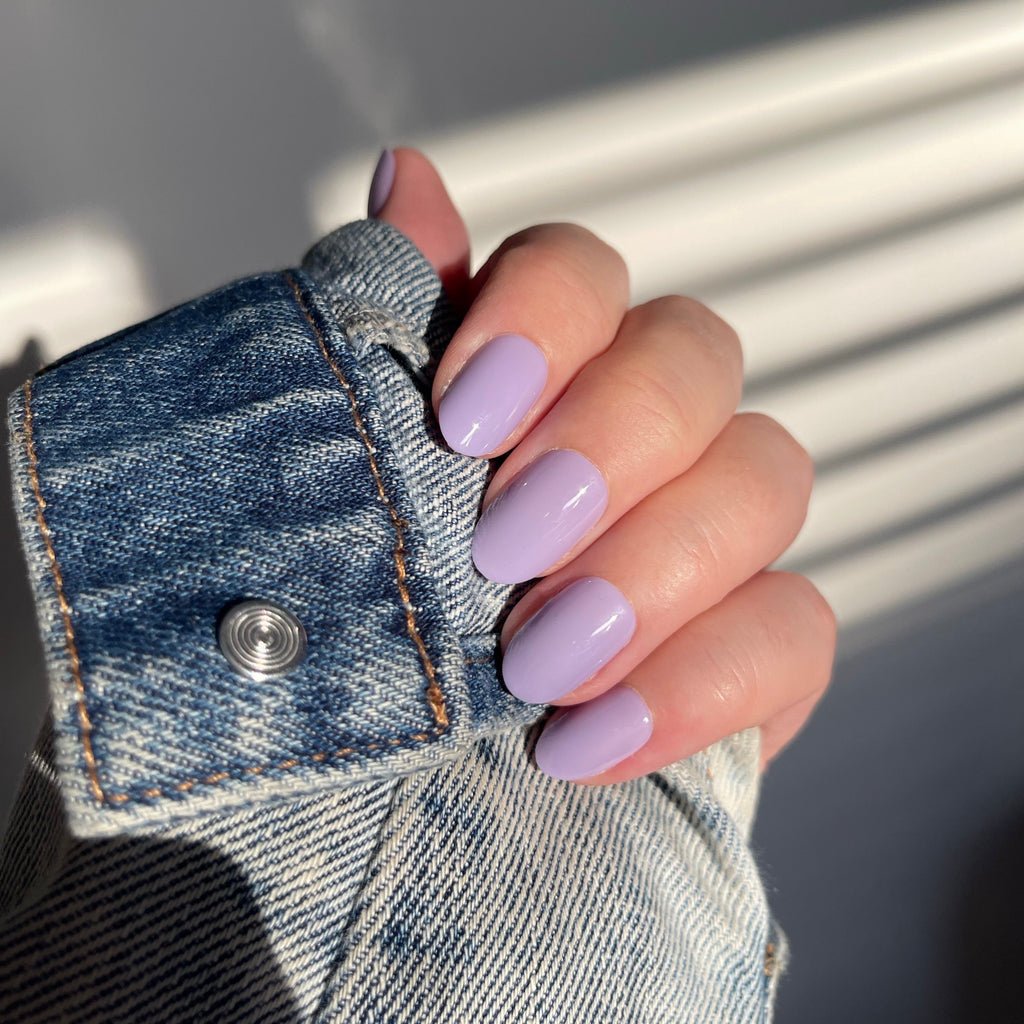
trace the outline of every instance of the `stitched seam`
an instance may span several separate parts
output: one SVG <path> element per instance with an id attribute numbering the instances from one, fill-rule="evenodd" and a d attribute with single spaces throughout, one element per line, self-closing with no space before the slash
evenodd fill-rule
<path id="1" fill-rule="evenodd" d="M 414 338 L 416 337 L 407 325 L 390 316 L 378 314 L 371 310 L 362 309 L 358 311 L 350 322 L 348 328 L 348 332 L 363 330 L 384 330 L 399 333 L 407 337 Z M 285 271 L 285 277 L 289 276 Z"/>
<path id="2" fill-rule="evenodd" d="M 38 475 L 38 459 L 35 451 L 31 402 L 31 380 L 27 380 L 23 386 L 25 406 L 25 444 L 29 465 L 30 485 L 36 501 L 36 518 L 49 560 L 57 598 L 63 621 L 66 648 L 70 663 L 72 677 L 75 689 L 79 731 L 90 789 L 97 802 L 103 803 L 105 796 L 99 781 L 96 762 L 91 742 L 92 727 L 86 703 L 86 692 L 81 673 L 81 665 L 74 633 L 70 606 L 65 594 L 62 576 L 44 512 L 46 502 L 42 495 Z"/>
<path id="3" fill-rule="evenodd" d="M 393 553 L 396 570 L 396 579 L 406 616 L 407 631 L 417 648 L 429 682 L 426 693 L 438 727 L 443 730 L 449 725 L 444 697 L 436 677 L 436 672 L 416 623 L 415 614 L 406 582 L 407 574 L 405 558 L 407 552 L 403 528 L 409 524 L 401 518 L 387 495 L 375 455 L 375 449 L 360 414 L 354 391 L 340 368 L 332 358 L 323 337 L 308 308 L 296 283 L 289 273 L 284 272 L 284 277 L 293 291 L 298 304 L 313 331 L 322 354 L 334 374 L 345 390 L 348 397 L 354 422 L 366 448 L 371 470 L 380 497 L 388 509 L 396 536 L 396 543 Z"/>
<path id="4" fill-rule="evenodd" d="M 358 747 L 348 747 L 332 752 L 319 752 L 308 756 L 310 761 L 320 763 L 329 758 L 343 757 L 362 751 L 379 749 L 388 745 L 399 745 L 409 740 L 424 741 L 430 738 L 431 733 L 418 733 L 407 737 L 390 739 L 385 743 L 373 743 Z M 187 792 L 199 785 L 215 785 L 230 778 L 238 778 L 229 772 L 221 771 L 203 779 L 188 780 L 171 787 L 178 792 Z M 269 769 L 286 770 L 299 766 L 305 762 L 294 758 L 275 764 L 254 766 L 241 769 L 243 775 L 258 775 Z M 153 798 L 167 795 L 167 791 L 160 788 L 150 788 L 142 791 L 141 796 L 148 798 Z M 115 803 L 124 803 L 131 799 L 130 794 L 116 793 L 107 795 L 106 800 Z M 487 662 L 493 662 L 493 657 L 477 658 L 464 657 L 464 662 L 468 664 Z"/>
<path id="5" fill-rule="evenodd" d="M 396 567 L 396 578 L 406 615 L 407 630 L 417 647 L 430 684 L 426 693 L 440 733 L 449 725 L 444 697 L 436 677 L 436 672 L 416 624 L 414 611 L 406 583 L 405 548 L 403 526 L 409 525 L 398 514 L 385 491 L 371 440 L 360 415 L 354 393 L 343 373 L 332 359 L 322 336 L 294 280 L 286 271 L 284 275 L 302 312 L 313 331 L 325 360 L 346 391 L 356 427 L 366 447 L 372 472 L 379 494 L 389 511 L 397 538 L 393 553 Z M 92 725 L 88 713 L 85 687 L 71 619 L 71 609 L 63 590 L 63 581 L 43 511 L 46 506 L 38 480 L 38 462 L 33 441 L 30 380 L 23 385 L 25 400 L 25 433 L 31 486 L 36 500 L 36 516 L 49 558 L 63 620 L 66 642 L 76 691 L 80 734 L 91 790 L 98 803 L 124 804 L 133 798 L 129 793 L 104 793 L 99 780 L 91 740 Z M 328 759 L 405 743 L 409 740 L 424 741 L 430 738 L 431 733 L 418 733 L 410 736 L 327 752 L 319 752 L 308 756 L 309 761 L 320 763 Z M 151 787 L 140 792 L 144 798 L 164 797 L 171 791 L 188 792 L 197 786 L 215 785 L 238 776 L 227 771 L 220 771 L 201 779 L 187 780 L 168 788 Z M 242 775 L 258 775 L 268 770 L 289 770 L 305 763 L 304 759 L 290 758 L 275 764 L 259 765 L 241 769 Z M 484 659 L 464 659 L 469 663 Z"/>
<path id="6" fill-rule="evenodd" d="M 227 771 L 219 771 L 205 778 L 184 781 L 167 788 L 151 788 L 141 791 L 141 797 L 152 798 L 164 796 L 171 792 L 188 792 L 197 786 L 212 786 L 233 778 L 238 780 L 238 775 Z M 308 756 L 309 761 L 320 763 L 329 758 L 343 757 L 364 751 L 375 750 L 391 745 L 402 745 L 410 739 L 424 741 L 430 738 L 432 734 L 425 732 L 405 737 L 392 738 L 384 742 L 372 743 L 357 747 L 348 747 L 332 752 L 319 752 Z M 274 764 L 258 765 L 240 769 L 242 775 L 258 775 L 268 770 L 288 770 L 305 765 L 306 759 L 290 758 Z M 107 801 L 114 803 L 124 803 L 132 799 L 130 794 L 116 793 L 107 795 Z"/>

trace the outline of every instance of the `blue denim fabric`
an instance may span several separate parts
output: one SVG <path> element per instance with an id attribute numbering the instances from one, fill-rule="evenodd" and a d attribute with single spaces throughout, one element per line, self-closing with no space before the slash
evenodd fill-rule
<path id="1" fill-rule="evenodd" d="M 473 570 L 469 540 L 490 467 L 446 450 L 429 413 L 429 379 L 455 323 L 435 275 L 411 243 L 387 225 L 369 220 L 344 227 L 315 246 L 298 270 L 250 277 L 81 350 L 37 375 L 10 402 L 17 510 L 50 674 L 53 708 L 24 781 L 0 858 L 0 1021 L 428 1022 L 439 1021 L 766 1021 L 785 956 L 747 844 L 757 795 L 758 733 L 741 734 L 656 775 L 606 788 L 580 787 L 541 775 L 528 760 L 544 709 L 516 701 L 501 687 L 494 660 L 501 618 L 516 595 Z M 270 600 L 297 615 L 309 637 L 307 658 L 284 676 L 256 682 L 235 672 L 217 646 L 217 624 L 225 609 L 243 599 Z"/>

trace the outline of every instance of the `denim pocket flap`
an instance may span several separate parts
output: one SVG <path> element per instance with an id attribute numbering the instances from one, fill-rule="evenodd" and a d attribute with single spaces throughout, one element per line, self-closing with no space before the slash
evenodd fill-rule
<path id="1" fill-rule="evenodd" d="M 421 257 L 386 226 L 352 226 L 331 252 L 299 271 L 248 278 L 82 350 L 38 375 L 11 398 L 12 445 L 18 512 L 51 680 L 59 771 L 72 829 L 80 835 L 101 835 L 272 798 L 292 798 L 327 786 L 422 770 L 454 756 L 482 732 L 522 724 L 538 714 L 502 691 L 494 668 L 495 622 L 509 594 L 473 572 L 466 543 L 488 467 L 442 450 L 428 428 L 422 379 L 429 343 L 416 367 L 390 343 L 425 337 L 422 319 L 393 331 L 377 297 L 355 287 L 384 240 L 399 252 L 389 265 L 398 279 Z M 398 284 L 399 298 L 423 305 L 427 297 Z M 275 645 L 290 636 L 297 645 L 274 662 Z M 353 265 L 339 273 L 338 253 Z"/>

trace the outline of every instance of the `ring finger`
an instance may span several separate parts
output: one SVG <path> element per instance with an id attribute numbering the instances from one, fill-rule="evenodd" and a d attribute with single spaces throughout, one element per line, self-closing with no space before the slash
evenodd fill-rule
<path id="1" fill-rule="evenodd" d="M 510 692 L 528 702 L 576 704 L 593 698 L 616 683 L 681 626 L 715 604 L 780 555 L 792 541 L 803 522 L 813 474 L 810 457 L 777 422 L 760 414 L 735 416 L 692 468 L 643 500 L 567 566 L 537 583 L 511 612 L 503 630 L 504 654 L 501 673 Z"/>

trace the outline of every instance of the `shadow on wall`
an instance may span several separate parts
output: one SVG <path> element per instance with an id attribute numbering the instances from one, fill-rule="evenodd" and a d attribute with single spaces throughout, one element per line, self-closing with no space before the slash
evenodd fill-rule
<path id="1" fill-rule="evenodd" d="M 1023 802 L 995 829 L 971 847 L 972 857 L 959 874 L 960 904 L 949 935 L 950 960 L 948 970 L 956 994 L 954 1024 L 976 1024 L 979 1020 L 991 1024 L 1013 1024 L 1021 1019 L 1021 995 L 1015 981 L 1019 958 L 1021 922 L 1024 918 L 1024 886 L 1021 881 L 1021 866 L 1024 862 L 1024 806 Z"/>
<path id="2" fill-rule="evenodd" d="M 3 660 L 0 700 L 4 711 L 0 716 L 0 829 L 7 818 L 18 780 L 24 769 L 29 751 L 42 722 L 48 700 L 43 657 L 34 615 L 34 604 L 24 567 L 13 508 L 8 447 L 9 437 L 5 414 L 4 439 L 0 470 L 0 581 L 0 650 Z M 0 366 L 0 395 L 4 399 L 41 366 L 44 358 L 36 341 L 28 340 L 16 362 Z"/>

